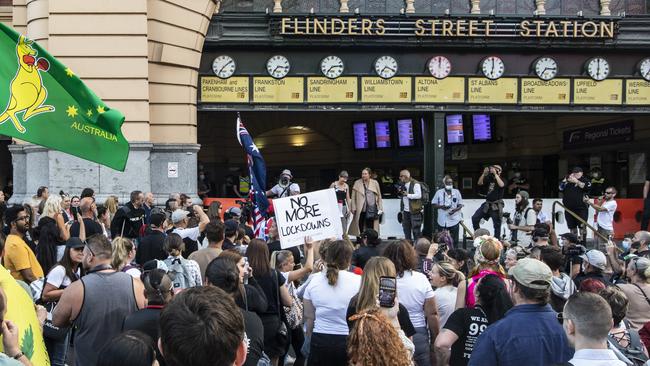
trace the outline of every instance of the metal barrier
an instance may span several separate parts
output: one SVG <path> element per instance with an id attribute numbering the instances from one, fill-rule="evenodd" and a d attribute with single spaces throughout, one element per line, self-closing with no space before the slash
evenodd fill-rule
<path id="1" fill-rule="evenodd" d="M 591 230 L 594 234 L 594 235 L 599 237 L 605 241 L 609 241 L 611 239 L 598 232 L 598 230 L 583 219 L 574 212 L 558 201 L 555 201 L 552 206 L 552 220 L 553 226 L 555 226 L 556 216 L 556 211 L 555 207 L 558 205 L 563 208 L 565 212 L 567 212 L 580 222 Z"/>

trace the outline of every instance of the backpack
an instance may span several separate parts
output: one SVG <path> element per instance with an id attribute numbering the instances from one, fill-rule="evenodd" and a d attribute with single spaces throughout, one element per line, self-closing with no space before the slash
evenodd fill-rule
<path id="1" fill-rule="evenodd" d="M 421 198 L 423 206 L 429 204 L 430 202 L 430 190 L 427 184 L 423 182 L 418 181 L 417 183 L 419 183 L 421 187 Z"/>
<path id="2" fill-rule="evenodd" d="M 624 348 L 620 346 L 613 336 L 608 335 L 608 342 L 610 349 L 612 349 L 622 361 L 632 365 L 639 366 L 645 365 L 649 359 L 643 351 L 643 346 L 638 331 L 630 328 L 630 324 L 625 319 L 624 321 L 630 336 L 630 341 L 627 348 Z M 622 356 L 628 360 L 621 359 Z"/>
<path id="3" fill-rule="evenodd" d="M 174 289 L 184 289 L 196 286 L 195 280 L 191 275 L 189 271 L 188 264 L 188 260 L 184 258 L 181 257 L 177 258 L 168 258 L 163 261 L 167 265 L 168 269 L 167 273 L 172 280 L 173 285 Z"/>

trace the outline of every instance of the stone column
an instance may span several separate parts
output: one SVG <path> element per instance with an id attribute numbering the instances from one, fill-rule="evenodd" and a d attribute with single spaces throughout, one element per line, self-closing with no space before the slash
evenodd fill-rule
<path id="1" fill-rule="evenodd" d="M 340 0 L 340 13 L 349 13 L 348 0 Z"/>
<path id="2" fill-rule="evenodd" d="M 480 8 L 480 0 L 471 0 L 470 2 L 471 6 L 470 13 L 473 14 L 479 14 L 481 13 Z"/>
<path id="3" fill-rule="evenodd" d="M 406 6 L 405 13 L 415 13 L 414 0 L 406 0 Z"/>
<path id="4" fill-rule="evenodd" d="M 601 8 L 600 13 L 601 16 L 610 16 L 611 14 L 610 8 L 609 8 L 611 1 L 609 0 L 600 0 L 600 4 Z"/>
<path id="5" fill-rule="evenodd" d="M 539 15 L 544 15 L 546 14 L 545 7 L 545 0 L 535 0 L 536 6 L 536 14 Z"/>
<path id="6" fill-rule="evenodd" d="M 197 144 L 172 144 L 158 143 L 152 145 L 150 159 L 151 181 L 151 189 L 155 194 L 157 199 L 167 198 L 170 193 L 179 192 L 192 192 L 192 198 L 199 198 L 196 196 L 197 188 L 197 156 L 200 146 Z M 177 177 L 170 177 L 168 169 L 170 165 L 178 167 Z"/>
<path id="7" fill-rule="evenodd" d="M 274 0 L 274 4 L 273 11 L 275 13 L 281 13 L 282 11 L 282 9 L 281 0 Z"/>

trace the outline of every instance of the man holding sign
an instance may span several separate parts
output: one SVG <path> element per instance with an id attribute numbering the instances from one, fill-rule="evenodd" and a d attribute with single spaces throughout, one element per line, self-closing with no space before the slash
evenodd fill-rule
<path id="1" fill-rule="evenodd" d="M 340 212 L 334 189 L 327 189 L 274 200 L 274 208 L 276 217 L 277 227 L 282 249 L 293 247 L 303 244 L 304 237 L 309 236 L 314 240 L 320 240 L 333 237 L 341 238 L 343 232 L 340 217 Z"/>

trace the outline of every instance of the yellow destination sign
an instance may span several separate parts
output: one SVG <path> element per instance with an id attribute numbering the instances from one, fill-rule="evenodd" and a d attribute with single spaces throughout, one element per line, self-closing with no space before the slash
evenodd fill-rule
<path id="1" fill-rule="evenodd" d="M 599 105 L 617 105 L 622 104 L 622 80 L 618 79 L 614 79 L 601 81 L 596 81 L 589 79 L 574 79 L 574 104 Z"/>
<path id="2" fill-rule="evenodd" d="M 496 80 L 492 80 L 485 78 L 468 78 L 469 89 L 469 103 L 488 104 L 516 104 L 518 96 L 518 82 L 516 78 L 503 78 Z"/>
<path id="3" fill-rule="evenodd" d="M 362 95 L 361 101 L 365 103 L 410 103 L 411 99 L 412 81 L 411 77 L 396 77 L 389 79 L 385 79 L 377 77 L 361 77 Z"/>
<path id="4" fill-rule="evenodd" d="M 415 103 L 463 103 L 465 100 L 465 79 L 461 77 L 448 77 L 441 80 L 431 77 L 415 77 Z"/>
<path id="5" fill-rule="evenodd" d="M 356 77 L 342 77 L 335 79 L 331 79 L 324 77 L 309 77 L 307 80 L 307 101 L 310 103 L 356 103 L 358 98 L 358 81 Z"/>
<path id="6" fill-rule="evenodd" d="M 304 79 L 301 77 L 289 77 L 281 79 L 275 79 L 271 77 L 253 77 L 253 102 L 258 103 L 303 103 Z"/>
<path id="7" fill-rule="evenodd" d="M 626 104 L 631 105 L 650 105 L 650 82 L 646 81 L 642 79 L 634 79 L 630 80 L 626 80 Z"/>
<path id="8" fill-rule="evenodd" d="M 570 92 L 571 84 L 570 79 L 555 79 L 548 81 L 544 81 L 537 78 L 521 78 L 521 100 L 522 104 L 570 104 Z"/>
<path id="9" fill-rule="evenodd" d="M 223 79 L 216 77 L 201 77 L 201 101 L 211 103 L 249 103 L 249 77 L 232 77 L 227 79 Z"/>

